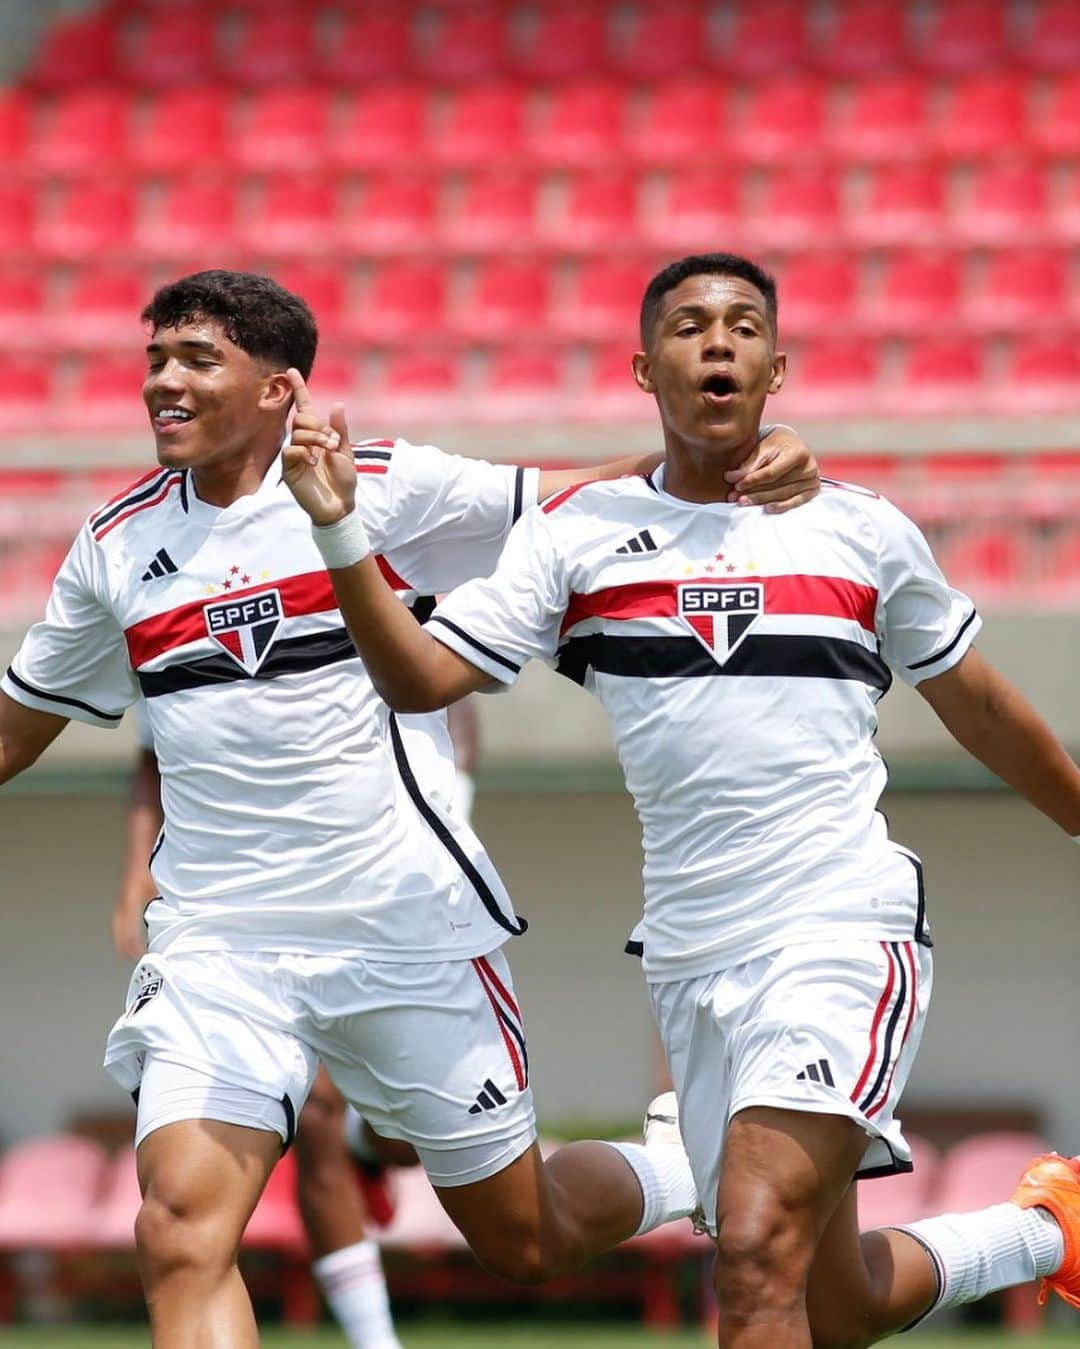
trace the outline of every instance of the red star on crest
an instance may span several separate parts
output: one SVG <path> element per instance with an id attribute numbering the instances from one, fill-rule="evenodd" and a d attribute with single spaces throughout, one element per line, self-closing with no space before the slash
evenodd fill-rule
<path id="1" fill-rule="evenodd" d="M 230 575 L 235 575 L 239 574 L 240 570 L 238 566 L 235 565 L 230 568 Z"/>
<path id="2" fill-rule="evenodd" d="M 241 584 L 245 585 L 249 584 L 250 580 L 250 576 L 245 574 L 241 578 Z"/>
<path id="3" fill-rule="evenodd" d="M 729 575 L 735 573 L 737 569 L 735 565 L 730 563 L 724 568 Z"/>
<path id="4" fill-rule="evenodd" d="M 232 589 L 232 580 L 226 579 L 223 583 L 223 589 L 228 590 Z"/>

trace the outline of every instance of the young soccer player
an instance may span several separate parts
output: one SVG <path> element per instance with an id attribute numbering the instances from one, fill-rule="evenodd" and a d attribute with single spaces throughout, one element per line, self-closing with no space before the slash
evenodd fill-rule
<path id="1" fill-rule="evenodd" d="M 162 287 L 143 314 L 151 331 L 144 393 L 160 466 L 90 517 L 57 575 L 44 620 L 30 630 L 0 685 L 0 782 L 32 764 L 72 718 L 111 728 L 140 694 L 146 699 L 161 773 L 165 824 L 151 859 L 159 897 L 146 910 L 150 949 L 132 976 L 126 1010 L 110 1035 L 105 1062 L 115 1079 L 138 1094 L 137 1149 L 143 1199 L 135 1234 L 157 1349 L 245 1349 L 258 1335 L 236 1263 L 238 1241 L 307 1094 L 318 1059 L 382 1135 L 412 1143 L 452 1217 L 485 1263 L 515 1279 L 540 1279 L 570 1268 L 633 1233 L 689 1211 L 697 1201 L 681 1144 L 670 1136 L 655 1147 L 578 1143 L 543 1162 L 536 1144 L 525 1037 L 501 945 L 523 926 L 475 834 L 428 798 L 399 731 L 375 693 L 343 623 L 306 518 L 281 480 L 281 452 L 294 393 L 286 368 L 310 371 L 318 334 L 308 306 L 267 278 L 213 270 Z M 572 482 L 627 470 L 629 463 L 569 474 L 493 465 L 395 441 L 368 441 L 348 451 L 360 509 L 401 598 L 438 593 L 493 567 L 505 534 L 524 508 Z M 731 491 L 806 496 L 804 446 L 753 470 L 753 446 Z"/>
<path id="2" fill-rule="evenodd" d="M 1009 1203 L 859 1236 L 854 1179 L 911 1168 L 896 1109 L 918 1046 L 931 989 L 930 935 L 919 859 L 889 838 L 878 804 L 886 773 L 873 744 L 876 704 L 896 672 L 920 691 L 958 741 L 1072 836 L 1080 835 L 1080 772 L 1029 704 L 971 646 L 981 623 L 970 600 L 947 584 L 914 524 L 870 490 L 831 483 L 806 509 L 780 517 L 730 507 L 723 474 L 754 443 L 766 398 L 784 382 L 774 282 L 753 262 L 718 253 L 677 261 L 652 279 L 643 300 L 635 379 L 659 408 L 667 461 L 654 472 L 624 481 L 572 487 L 522 517 L 494 574 L 450 594 L 423 629 L 394 601 L 369 556 L 348 456 L 331 437 L 296 436 L 285 456 L 285 479 L 310 515 L 343 615 L 377 688 L 397 712 L 431 710 L 478 688 L 512 684 L 524 662 L 539 657 L 596 694 L 611 715 L 623 771 L 644 829 L 645 913 L 635 935 L 681 1110 L 682 1132 L 714 1237 L 721 1345 L 749 1349 L 865 1345 L 945 1307 L 1036 1276 L 1080 1306 L 1080 1159 L 1035 1158 Z"/>

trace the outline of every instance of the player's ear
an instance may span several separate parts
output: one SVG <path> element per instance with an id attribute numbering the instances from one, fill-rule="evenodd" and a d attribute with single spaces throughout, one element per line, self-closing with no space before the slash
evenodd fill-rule
<path id="1" fill-rule="evenodd" d="M 769 394 L 775 394 L 779 392 L 785 380 L 787 367 L 787 354 L 783 352 L 776 352 L 773 357 L 770 381 L 768 390 Z"/>
<path id="2" fill-rule="evenodd" d="M 632 359 L 632 368 L 635 381 L 642 390 L 649 394 L 655 394 L 656 388 L 650 372 L 650 362 L 647 352 L 636 352 Z"/>
<path id="3" fill-rule="evenodd" d="M 282 411 L 287 409 L 293 397 L 293 390 L 287 375 L 283 372 L 275 372 L 266 378 L 260 398 L 260 408 L 267 411 Z"/>

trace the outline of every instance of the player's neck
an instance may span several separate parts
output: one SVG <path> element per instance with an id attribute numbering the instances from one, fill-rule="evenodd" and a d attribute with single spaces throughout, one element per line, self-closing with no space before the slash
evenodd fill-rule
<path id="1" fill-rule="evenodd" d="M 671 495 L 693 502 L 706 503 L 727 502 L 733 486 L 724 475 L 743 464 L 753 453 L 757 444 L 757 431 L 748 441 L 726 448 L 687 442 L 669 433 L 665 435 L 666 458 L 663 480 L 664 490 Z"/>
<path id="2" fill-rule="evenodd" d="M 255 494 L 260 488 L 271 465 L 278 455 L 281 444 L 281 435 L 272 440 L 251 443 L 236 453 L 192 468 L 192 478 L 196 496 L 205 504 L 220 508 L 226 508 L 242 497 Z"/>

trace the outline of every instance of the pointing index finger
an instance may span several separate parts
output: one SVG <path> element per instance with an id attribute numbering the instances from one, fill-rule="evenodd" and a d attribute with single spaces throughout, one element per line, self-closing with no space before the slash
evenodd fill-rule
<path id="1" fill-rule="evenodd" d="M 308 390 L 304 379 L 299 370 L 294 367 L 289 367 L 286 373 L 294 395 L 295 404 L 297 412 L 308 412 L 313 410 L 314 402 Z"/>

